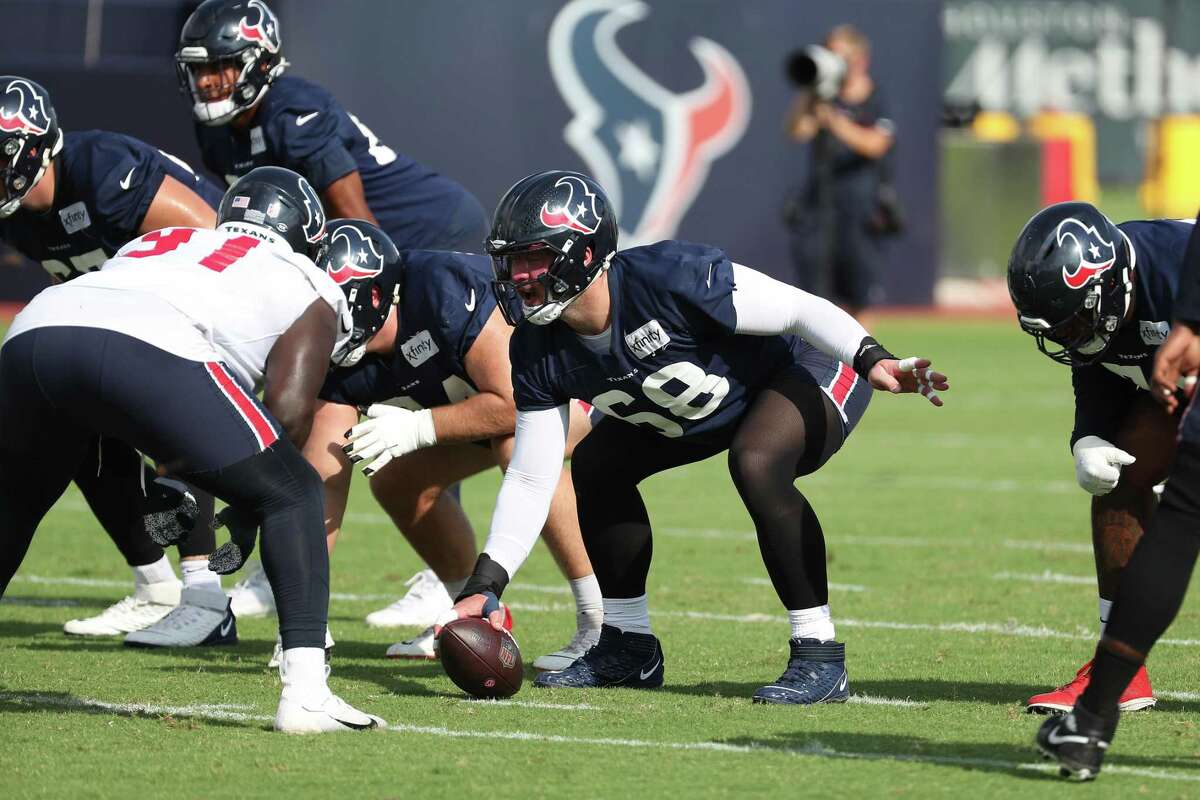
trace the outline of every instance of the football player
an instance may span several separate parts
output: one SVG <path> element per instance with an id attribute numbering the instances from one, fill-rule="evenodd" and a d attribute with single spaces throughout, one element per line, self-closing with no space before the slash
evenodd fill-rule
<path id="1" fill-rule="evenodd" d="M 283 74 L 289 63 L 283 58 L 280 27 L 277 17 L 263 0 L 206 0 L 191 14 L 182 29 L 176 59 L 181 90 L 191 101 L 197 139 L 206 167 L 230 181 L 257 166 L 270 164 L 287 167 L 305 176 L 318 191 L 331 218 L 361 218 L 381 227 L 400 250 L 425 249 L 477 252 L 486 232 L 486 217 L 480 204 L 463 186 L 383 144 L 361 119 L 344 109 L 327 90 L 303 78 Z M 408 595 L 372 617 L 373 622 L 391 625 L 428 624 L 451 604 L 451 597 L 429 569 L 413 577 Z M 261 572 L 253 572 L 233 591 L 234 609 L 239 616 L 270 614 L 272 607 Z M 437 547 L 436 540 L 417 547 L 426 552 Z"/>
<path id="2" fill-rule="evenodd" d="M 312 260 L 327 240 L 320 201 L 302 176 L 269 166 L 249 172 L 222 198 L 216 231 L 182 226 L 153 231 L 127 244 L 99 271 L 42 292 L 15 318 L 0 352 L 0 528 L 7 544 L 0 551 L 0 594 L 19 564 L 41 519 L 79 469 L 91 435 L 100 434 L 126 442 L 255 519 L 261 527 L 263 562 L 277 599 L 284 651 L 280 669 L 283 687 L 274 727 L 298 733 L 369 729 L 383 721 L 356 710 L 329 692 L 324 649 L 328 606 L 328 559 L 324 537 L 321 481 L 294 444 L 307 438 L 318 391 L 332 360 L 342 357 L 354 324 L 343 292 Z"/>
<path id="3" fill-rule="evenodd" d="M 1070 441 L 1078 484 L 1091 495 L 1091 526 L 1098 583 L 1100 630 L 1103 635 L 1121 575 L 1156 506 L 1154 487 L 1165 479 L 1175 450 L 1177 420 L 1156 404 L 1147 389 L 1155 350 L 1166 338 L 1187 242 L 1194 226 L 1191 221 L 1161 220 L 1114 223 L 1091 204 L 1076 202 L 1051 205 L 1034 215 L 1017 237 L 1008 265 L 1008 284 L 1021 329 L 1033 336 L 1040 351 L 1070 368 L 1075 400 L 1075 419 Z M 1087 686 L 1093 664 L 1090 660 L 1064 686 L 1028 699 L 1028 710 L 1041 713 L 1069 711 Z M 1120 698 L 1123 711 L 1151 708 L 1155 702 L 1147 672 L 1142 668 Z"/>
<path id="4" fill-rule="evenodd" d="M 1038 732 L 1037 743 L 1043 753 L 1059 762 L 1062 775 L 1081 781 L 1095 778 L 1113 738 L 1128 686 L 1142 673 L 1149 651 L 1173 621 L 1182 605 L 1200 548 L 1200 420 L 1190 403 L 1179 424 L 1179 436 L 1162 501 L 1121 573 L 1108 624 L 1095 651 L 1089 683 L 1066 715 L 1045 721 Z M 1200 236 L 1193 226 L 1182 270 L 1172 272 L 1171 286 L 1178 284 L 1171 310 L 1162 310 L 1166 318 L 1173 318 L 1168 336 L 1154 358 L 1149 390 L 1171 419 L 1178 417 L 1181 396 L 1194 395 L 1200 361 Z M 1159 282 L 1162 274 L 1136 279 L 1135 304 L 1143 298 L 1142 288 Z M 1133 243 L 1130 251 L 1140 243 L 1128 224 L 1120 226 Z M 1138 248 L 1138 273 L 1145 252 Z"/>
<path id="5" fill-rule="evenodd" d="M 0 239 L 45 267 L 55 282 L 68 281 L 97 269 L 123 245 L 143 233 L 169 226 L 213 227 L 221 192 L 214 184 L 196 175 L 183 161 L 131 137 L 105 131 L 63 132 L 46 89 L 24 77 L 4 76 L 0 78 Z M 120 440 L 94 439 L 75 479 L 77 487 L 134 572 L 134 593 L 94 617 L 68 621 L 63 628 L 67 634 L 86 636 L 127 635 L 127 643 L 148 646 L 187 646 L 232 640 L 218 634 L 227 607 L 218 576 L 208 569 L 207 555 L 213 550 L 212 498 L 200 493 L 203 512 L 191 535 L 180 547 L 183 589 L 161 547 L 150 540 L 141 516 L 143 458 Z M 150 470 L 146 485 L 155 478 Z"/>
<path id="6" fill-rule="evenodd" d="M 370 344 L 330 374 L 322 388 L 312 434 L 302 451 L 325 480 L 327 528 L 331 553 L 341 526 L 352 473 L 351 462 L 362 462 L 376 498 L 453 595 L 461 591 L 477 557 L 474 533 L 457 499 L 445 488 L 494 465 L 505 469 L 511 457 L 515 416 L 508 352 L 511 328 L 505 324 L 490 288 L 491 266 L 488 257 L 456 252 L 415 250 L 399 252 L 381 230 L 361 220 L 330 221 L 330 246 L 321 264 L 349 296 L 358 321 L 370 322 L 355 335 Z M 564 470 L 545 529 L 545 541 L 571 586 L 577 604 L 576 631 L 568 645 L 533 662 L 536 669 L 553 670 L 567 666 L 598 641 L 602 619 L 601 594 L 580 537 L 569 473 Z M 435 658 L 438 644 L 431 627 L 415 638 L 392 645 L 386 652 L 392 658 Z M 568 448 L 591 428 L 585 412 L 575 406 Z M 380 303 L 380 277 L 396 288 L 396 303 Z M 367 409 L 369 419 L 359 424 L 359 408 Z"/>
<path id="7" fill-rule="evenodd" d="M 731 477 L 756 526 L 763 561 L 791 622 L 790 663 L 779 679 L 755 691 L 755 702 L 793 704 L 844 702 L 849 696 L 844 644 L 837 641 L 828 602 L 824 538 L 818 516 L 793 481 L 820 468 L 838 451 L 866 409 L 873 387 L 892 392 L 922 392 L 937 406 L 948 383 L 925 359 L 896 360 L 850 316 L 830 303 L 732 261 L 718 248 L 674 240 L 617 252 L 617 221 L 605 192 L 593 179 L 577 173 L 550 170 L 523 178 L 500 199 L 488 242 L 500 310 L 513 325 L 511 356 L 517 413 L 515 450 L 500 491 L 484 551 L 449 617 L 487 615 L 495 626 L 502 621 L 492 607 L 536 540 L 558 481 L 570 398 L 583 398 L 606 415 L 574 451 L 571 467 L 581 531 L 603 595 L 604 623 L 599 643 L 563 671 L 540 673 L 536 687 L 661 686 L 664 654 L 651 628 L 645 587 L 651 556 L 651 527 L 637 484 L 651 475 L 727 451 Z"/>

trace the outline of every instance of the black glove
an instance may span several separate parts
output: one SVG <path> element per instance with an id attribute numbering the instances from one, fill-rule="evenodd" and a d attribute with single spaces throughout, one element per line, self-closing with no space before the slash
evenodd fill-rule
<path id="1" fill-rule="evenodd" d="M 253 552 L 258 534 L 259 520 L 251 513 L 229 506 L 217 513 L 214 519 L 214 530 L 224 527 L 229 528 L 230 540 L 218 548 L 208 559 L 209 569 L 221 575 L 226 575 L 237 571 L 245 564 Z"/>
<path id="2" fill-rule="evenodd" d="M 195 498 L 183 483 L 168 478 L 160 477 L 147 484 L 143 515 L 144 526 L 151 539 L 161 547 L 169 547 L 186 540 L 192 531 L 198 518 L 198 506 Z"/>

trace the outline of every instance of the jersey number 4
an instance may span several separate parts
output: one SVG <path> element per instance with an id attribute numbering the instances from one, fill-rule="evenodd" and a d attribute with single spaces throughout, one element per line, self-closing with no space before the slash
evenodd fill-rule
<path id="1" fill-rule="evenodd" d="M 713 413 L 729 392 L 730 387 L 727 378 L 708 374 L 698 365 L 688 362 L 677 362 L 660 369 L 645 378 L 641 387 L 645 396 L 658 406 L 671 412 L 673 416 L 690 421 L 702 419 Z M 683 428 L 678 422 L 655 412 L 643 411 L 623 414 L 617 407 L 631 405 L 636 399 L 622 390 L 611 390 L 594 397 L 590 403 L 604 413 L 631 423 L 649 425 L 665 436 L 675 438 L 683 435 Z M 700 405 L 693 404 L 705 394 L 708 399 Z M 674 394 L 667 387 L 684 387 Z"/>
<path id="2" fill-rule="evenodd" d="M 219 273 L 235 263 L 261 242 L 257 238 L 242 235 L 228 239 L 220 247 L 199 260 L 200 265 Z M 153 231 L 143 236 L 141 240 L 152 245 L 149 249 L 126 252 L 123 256 L 135 258 L 142 258 L 158 256 L 173 251 L 190 240 L 195 230 L 188 228 L 176 228 Z"/>

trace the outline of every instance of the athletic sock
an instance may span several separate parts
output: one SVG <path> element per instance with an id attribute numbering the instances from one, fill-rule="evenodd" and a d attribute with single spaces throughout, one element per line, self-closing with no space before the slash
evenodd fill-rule
<path id="1" fill-rule="evenodd" d="M 630 632 L 644 634 L 652 634 L 648 612 L 648 602 L 646 594 L 633 598 L 603 598 L 603 622 L 608 625 L 613 626 L 624 632 Z"/>
<path id="2" fill-rule="evenodd" d="M 1104 636 L 1113 603 L 1111 600 L 1099 597 L 1100 637 Z"/>
<path id="3" fill-rule="evenodd" d="M 578 630 L 595 630 L 600 628 L 605 616 L 605 607 L 599 584 L 594 574 L 568 581 L 575 599 L 577 623 Z"/>
<path id="4" fill-rule="evenodd" d="M 461 579 L 452 581 L 443 581 L 446 590 L 452 601 L 456 600 L 465 587 L 469 577 L 468 576 Z"/>
<path id="5" fill-rule="evenodd" d="M 829 605 L 823 605 L 812 608 L 793 610 L 789 609 L 788 614 L 791 627 L 791 636 L 795 639 L 816 639 L 823 642 L 835 640 L 835 629 L 833 624 Z"/>
<path id="6" fill-rule="evenodd" d="M 1097 649 L 1090 675 L 1089 684 L 1080 697 L 1079 703 L 1091 712 L 1105 718 L 1110 718 L 1117 710 L 1120 697 L 1143 664 L 1141 661 L 1131 660 L 1116 654 L 1101 645 Z"/>
<path id="7" fill-rule="evenodd" d="M 136 587 L 154 583 L 158 583 L 178 580 L 173 568 L 168 558 L 164 555 L 156 561 L 146 565 L 131 567 Z"/>
<path id="8" fill-rule="evenodd" d="M 328 673 L 324 648 L 298 647 L 284 650 L 280 664 L 280 675 L 285 688 L 295 688 L 305 693 L 314 693 L 318 695 L 324 695 L 329 693 L 326 683 Z"/>
<path id="9" fill-rule="evenodd" d="M 209 569 L 207 559 L 187 559 L 180 562 L 184 588 L 207 588 L 214 591 L 221 591 L 220 576 Z"/>

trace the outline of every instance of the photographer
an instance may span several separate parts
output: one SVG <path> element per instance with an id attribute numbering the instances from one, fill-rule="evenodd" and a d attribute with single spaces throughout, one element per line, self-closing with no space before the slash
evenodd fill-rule
<path id="1" fill-rule="evenodd" d="M 808 182 L 786 209 L 787 222 L 792 231 L 792 248 L 800 287 L 834 300 L 857 317 L 876 294 L 875 265 L 879 262 L 880 238 L 900 229 L 899 209 L 886 174 L 886 159 L 894 143 L 894 127 L 869 71 L 870 45 L 866 37 L 852 25 L 840 25 L 830 32 L 823 47 L 808 47 L 790 56 L 787 74 L 798 90 L 788 122 L 788 134 L 797 142 L 810 144 L 811 159 Z"/>

